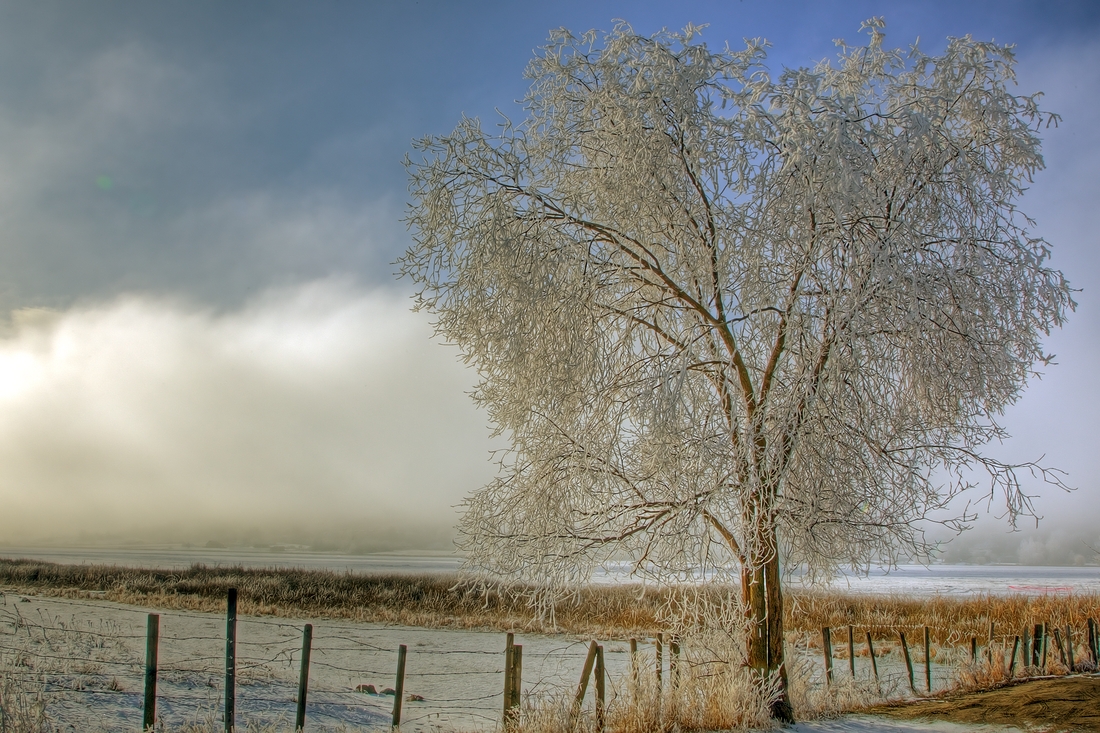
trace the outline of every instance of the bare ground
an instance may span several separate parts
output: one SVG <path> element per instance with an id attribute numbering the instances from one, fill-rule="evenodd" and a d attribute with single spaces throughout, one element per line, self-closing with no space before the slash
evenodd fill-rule
<path id="1" fill-rule="evenodd" d="M 950 695 L 940 698 L 901 702 L 875 707 L 863 712 L 900 719 L 923 719 L 965 723 L 1017 725 L 1044 731 L 1100 731 L 1100 677 L 1093 675 L 1073 676 L 1030 680 L 1006 685 L 996 689 Z"/>

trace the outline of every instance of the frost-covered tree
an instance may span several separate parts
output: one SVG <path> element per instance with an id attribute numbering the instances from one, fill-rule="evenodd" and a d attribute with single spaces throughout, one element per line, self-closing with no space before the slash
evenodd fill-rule
<path id="1" fill-rule="evenodd" d="M 409 220 L 415 243 L 401 261 L 401 271 L 419 285 L 418 306 L 436 315 L 438 333 L 458 346 L 481 377 L 473 397 L 511 444 L 498 479 L 469 497 L 460 531 L 472 570 L 535 582 L 549 593 L 562 592 L 604 563 L 629 561 L 638 575 L 677 580 L 739 576 L 747 621 L 747 663 L 783 682 L 781 563 L 818 572 L 928 554 L 919 524 L 968 490 L 1001 496 L 1012 519 L 1031 510 L 1017 475 L 1023 469 L 1055 483 L 1058 477 L 1032 463 L 1009 465 L 982 452 L 982 446 L 1006 436 L 997 419 L 1017 397 L 1043 355 L 1040 339 L 1074 307 L 1069 286 L 1015 204 L 1042 161 L 1037 130 L 1052 120 L 1031 96 L 1015 96 L 1012 49 L 966 38 L 950 39 L 941 56 L 884 49 L 882 23 L 875 20 L 864 46 L 841 45 L 838 60 L 771 75 L 765 65 L 765 42 L 751 41 L 744 50 L 714 52 L 696 40 L 697 28 L 643 38 L 623 24 L 604 37 L 557 32 L 531 64 L 523 120 L 487 135 L 476 120 L 464 119 L 452 134 L 418 141 L 422 157 L 409 163 L 413 200 Z M 772 712 L 791 716 L 783 695 Z"/>

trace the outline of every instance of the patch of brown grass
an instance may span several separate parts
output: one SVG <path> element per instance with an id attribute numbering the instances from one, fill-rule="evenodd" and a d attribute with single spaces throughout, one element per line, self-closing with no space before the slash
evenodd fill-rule
<path id="1" fill-rule="evenodd" d="M 789 630 L 807 632 L 820 643 L 820 628 L 825 627 L 840 629 L 853 624 L 862 640 L 866 631 L 870 631 L 875 639 L 896 637 L 896 630 L 917 631 L 928 625 L 932 642 L 941 646 L 965 646 L 973 636 L 983 645 L 988 640 L 989 624 L 993 621 L 996 637 L 1009 639 L 1036 624 L 1047 623 L 1051 629 L 1072 626 L 1076 631 L 1075 641 L 1083 645 L 1083 631 L 1088 618 L 1100 617 L 1100 594 L 997 595 L 951 596 L 942 595 L 928 596 L 865 595 L 828 591 L 799 591 L 788 595 L 786 618 Z M 908 641 L 914 646 L 919 640 L 912 635 Z"/>
<path id="2" fill-rule="evenodd" d="M 1022 724 L 1048 730 L 1100 731 L 1100 678 L 1093 676 L 1075 676 L 1050 679 L 1041 679 L 1008 684 L 989 690 L 953 694 L 934 699 L 891 704 L 868 709 L 869 713 L 904 719 L 944 720 L 959 723 L 1013 725 L 1018 726 Z"/>
<path id="3" fill-rule="evenodd" d="M 227 589 L 238 588 L 238 610 L 241 614 L 292 617 L 315 617 L 429 627 L 486 628 L 506 630 L 541 629 L 545 625 L 538 619 L 523 597 L 493 589 L 486 591 L 459 584 L 455 575 L 371 575 L 323 570 L 253 569 L 196 565 L 184 570 L 139 569 L 99 565 L 66 565 L 30 560 L 0 559 L 0 587 L 12 592 L 33 593 L 56 597 L 95 598 L 149 607 L 214 612 L 224 611 Z M 644 634 L 657 628 L 656 616 L 664 601 L 661 593 L 628 586 L 586 588 L 571 602 L 561 604 L 556 611 L 556 629 L 562 632 L 604 637 L 623 634 Z"/>
<path id="4" fill-rule="evenodd" d="M 227 590 L 236 587 L 240 614 L 329 618 L 430 627 L 483 628 L 502 630 L 541 630 L 547 627 L 522 596 L 497 589 L 482 590 L 459 584 L 455 575 L 370 575 L 336 571 L 193 566 L 184 570 L 138 569 L 99 565 L 63 565 L 31 560 L 0 559 L 0 589 L 62 597 L 96 598 L 158 608 L 222 612 Z M 1001 646 L 1010 645 L 1013 636 L 1039 623 L 1075 628 L 1076 660 L 1085 661 L 1084 628 L 1086 619 L 1100 617 L 1100 594 L 1021 595 L 925 596 L 870 595 L 797 589 L 787 593 L 785 629 L 812 647 L 819 648 L 821 627 L 835 628 L 834 651 L 839 658 L 847 658 L 845 627 L 851 623 L 857 631 L 857 655 L 866 656 L 864 641 L 867 630 L 876 638 L 876 653 L 892 651 L 898 629 L 905 630 L 915 654 L 922 641 L 922 627 L 929 625 L 936 648 L 965 647 L 973 636 L 984 647 L 992 620 Z M 560 632 L 603 638 L 646 636 L 659 629 L 675 590 L 620 585 L 587 587 L 556 608 L 555 629 Z M 728 588 L 711 588 L 716 598 L 729 592 Z"/>

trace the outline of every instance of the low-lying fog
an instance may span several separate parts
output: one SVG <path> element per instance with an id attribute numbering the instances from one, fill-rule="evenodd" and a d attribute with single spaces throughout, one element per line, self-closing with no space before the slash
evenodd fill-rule
<path id="1" fill-rule="evenodd" d="M 323 281 L 295 289 L 271 292 L 239 311 L 218 313 L 177 302 L 133 297 L 59 313 L 17 311 L 10 336 L 0 341 L 0 529 L 0 541 L 7 543 L 134 541 L 244 544 L 290 542 L 337 549 L 448 548 L 460 498 L 492 476 L 486 420 L 465 395 L 473 381 L 452 350 L 433 342 L 426 317 L 409 312 L 409 299 L 386 291 L 362 292 L 339 282 Z"/>
<path id="2" fill-rule="evenodd" d="M 433 341 L 426 316 L 410 313 L 408 298 L 387 290 L 364 291 L 341 281 L 322 280 L 296 288 L 270 291 L 241 309 L 220 313 L 178 301 L 133 297 L 61 311 L 17 311 L 0 347 L 0 544 L 171 544 L 261 546 L 276 544 L 352 552 L 450 548 L 461 498 L 493 476 L 487 422 L 466 397 L 474 379 L 452 350 Z M 1050 497 L 1056 512 L 1042 524 L 1011 535 L 1003 522 L 985 516 L 975 531 L 947 546 L 944 556 L 950 562 L 1095 563 L 1100 536 L 1092 513 L 1058 497 Z"/>

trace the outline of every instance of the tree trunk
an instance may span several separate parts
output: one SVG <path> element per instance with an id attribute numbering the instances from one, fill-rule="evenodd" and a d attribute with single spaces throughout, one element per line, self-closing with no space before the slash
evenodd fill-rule
<path id="1" fill-rule="evenodd" d="M 770 529 L 763 545 L 763 558 L 742 568 L 742 594 L 747 616 L 747 665 L 760 675 L 762 681 L 777 674 L 781 692 L 771 706 L 772 718 L 787 723 L 794 723 L 788 692 L 787 675 L 784 662 L 783 603 L 780 582 L 780 571 L 775 530 Z"/>

